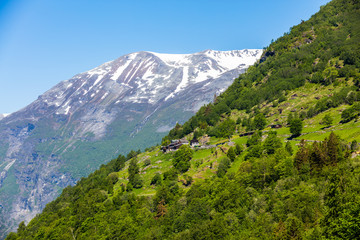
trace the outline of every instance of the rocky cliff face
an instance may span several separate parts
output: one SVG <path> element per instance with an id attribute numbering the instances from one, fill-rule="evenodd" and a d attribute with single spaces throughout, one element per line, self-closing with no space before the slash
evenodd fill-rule
<path id="1" fill-rule="evenodd" d="M 262 50 L 253 50 L 219 51 L 207 50 L 193 54 L 163 54 L 148 52 L 139 52 L 126 55 L 60 83 L 42 95 L 35 101 L 21 110 L 0 119 L 0 219 L 0 229 L 2 236 L 22 220 L 28 221 L 58 195 L 65 186 L 75 183 L 80 177 L 85 176 L 119 153 L 126 153 L 132 149 L 136 150 L 155 145 L 178 122 L 183 123 L 203 105 L 212 101 L 215 94 L 219 94 L 225 90 L 238 75 L 260 58 Z"/>

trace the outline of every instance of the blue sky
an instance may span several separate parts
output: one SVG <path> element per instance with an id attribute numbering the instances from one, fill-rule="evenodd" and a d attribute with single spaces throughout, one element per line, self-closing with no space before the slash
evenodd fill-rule
<path id="1" fill-rule="evenodd" d="M 128 53 L 139 51 L 151 51 L 165 53 L 189 53 L 198 52 L 206 49 L 227 50 L 250 48 L 262 48 L 288 31 L 290 27 L 308 19 L 319 10 L 320 6 L 326 4 L 330 0 L 304 0 L 300 1 L 278 0 L 195 0 L 153 0 L 149 1 L 139 0 L 0 0 L 0 113 L 8 113 L 16 111 L 29 104 L 44 92 L 59 82 L 70 78 L 77 73 L 83 72 Z"/>

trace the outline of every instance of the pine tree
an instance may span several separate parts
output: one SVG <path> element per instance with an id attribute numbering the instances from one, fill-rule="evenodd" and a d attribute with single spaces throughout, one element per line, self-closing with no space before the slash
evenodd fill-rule
<path id="1" fill-rule="evenodd" d="M 266 139 L 263 146 L 267 153 L 268 154 L 274 154 L 276 149 L 277 149 L 283 146 L 282 145 L 281 141 L 277 136 L 277 132 L 275 131 L 270 131 L 267 138 Z"/>
<path id="2" fill-rule="evenodd" d="M 124 156 L 120 154 L 117 158 L 115 162 L 114 171 L 119 171 L 125 166 L 125 162 L 126 160 L 125 156 Z"/>
<path id="3" fill-rule="evenodd" d="M 293 155 L 293 149 L 290 142 L 291 141 L 287 141 L 285 147 L 286 151 L 291 155 Z"/>
<path id="4" fill-rule="evenodd" d="M 295 167 L 299 170 L 301 169 L 303 165 L 308 163 L 309 155 L 309 150 L 306 143 L 304 139 L 302 139 L 300 143 L 299 150 L 297 151 L 294 159 Z"/>
<path id="5" fill-rule="evenodd" d="M 339 162 L 340 158 L 339 154 L 340 148 L 340 143 L 338 138 L 332 131 L 329 137 L 329 138 L 324 141 L 326 143 L 328 159 L 328 164 L 332 165 L 336 165 Z"/>
<path id="6" fill-rule="evenodd" d="M 359 143 L 355 140 L 354 139 L 351 143 L 351 151 L 357 151 L 359 147 L 358 144 Z"/>
<path id="7" fill-rule="evenodd" d="M 287 124 L 290 125 L 293 119 L 294 118 L 292 113 L 290 112 L 288 115 L 287 120 Z"/>
<path id="8" fill-rule="evenodd" d="M 264 115 L 260 113 L 258 114 L 254 117 L 253 125 L 254 124 L 255 129 L 263 130 L 265 128 L 266 124 L 266 119 Z"/>
<path id="9" fill-rule="evenodd" d="M 133 186 L 131 187 L 137 188 L 141 188 L 143 184 L 142 181 L 142 180 L 139 174 L 139 167 L 137 163 L 137 159 L 135 157 L 131 159 L 128 170 L 129 177 L 129 183 Z"/>
<path id="10" fill-rule="evenodd" d="M 167 207 L 165 203 L 165 200 L 163 199 L 161 199 L 157 206 L 157 213 L 155 217 L 155 219 L 158 219 L 164 216 L 167 212 Z"/>
<path id="11" fill-rule="evenodd" d="M 243 151 L 243 148 L 240 144 L 236 143 L 235 147 L 235 151 L 236 155 L 240 155 Z"/>
<path id="12" fill-rule="evenodd" d="M 232 162 L 235 160 L 236 156 L 235 152 L 233 147 L 230 147 L 227 153 L 227 156 L 231 161 Z"/>
<path id="13" fill-rule="evenodd" d="M 314 142 L 310 150 L 309 158 L 310 166 L 312 171 L 319 171 L 322 169 L 326 162 L 326 155 L 323 151 L 323 148 L 320 143 L 316 142 Z"/>

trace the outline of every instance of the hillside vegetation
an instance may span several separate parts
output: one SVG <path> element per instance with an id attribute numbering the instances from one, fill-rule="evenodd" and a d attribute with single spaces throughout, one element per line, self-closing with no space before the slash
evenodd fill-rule
<path id="1" fill-rule="evenodd" d="M 171 140 L 184 137 L 188 139 L 209 137 L 208 148 L 191 148 L 185 144 L 175 152 L 163 153 L 157 145 L 141 153 L 132 151 L 126 157 L 121 155 L 87 177 L 80 180 L 76 186 L 65 188 L 60 197 L 47 205 L 43 212 L 34 218 L 28 225 L 20 224 L 17 233 L 11 233 L 6 239 L 356 239 L 360 234 L 360 159 L 358 155 L 360 136 L 358 117 L 360 109 L 360 1 L 335 0 L 325 6 L 309 20 L 293 27 L 290 31 L 267 47 L 261 60 L 236 80 L 233 85 L 212 104 L 202 107 L 198 113 L 183 125 L 177 125 L 163 140 L 162 145 L 167 145 Z"/>

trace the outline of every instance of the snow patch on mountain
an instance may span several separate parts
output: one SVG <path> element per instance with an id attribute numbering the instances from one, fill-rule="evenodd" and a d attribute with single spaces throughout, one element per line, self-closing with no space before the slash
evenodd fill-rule
<path id="1" fill-rule="evenodd" d="M 148 52 L 156 56 L 162 60 L 162 61 L 171 66 L 175 66 L 176 67 L 189 65 L 192 62 L 188 59 L 193 55 L 191 54 L 168 54 L 162 53 Z"/>
<path id="2" fill-rule="evenodd" d="M 2 113 L 4 114 L 0 114 L 0 120 L 10 115 L 10 113 Z"/>

